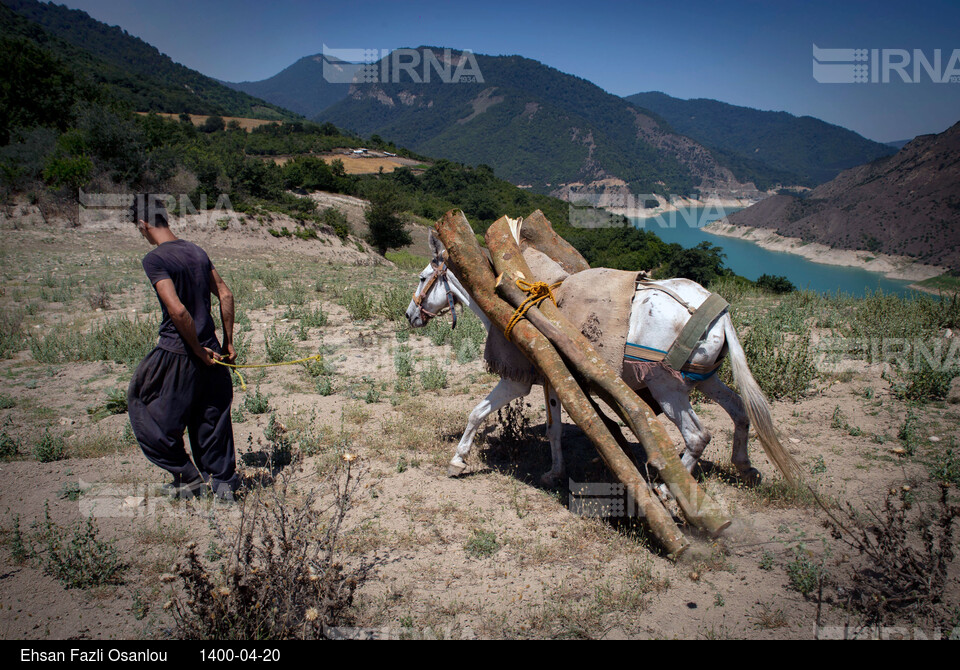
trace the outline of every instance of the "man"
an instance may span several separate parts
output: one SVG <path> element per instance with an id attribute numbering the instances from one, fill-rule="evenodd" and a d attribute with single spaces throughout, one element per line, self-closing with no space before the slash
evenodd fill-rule
<path id="1" fill-rule="evenodd" d="M 178 239 L 169 228 L 164 203 L 157 195 L 135 195 L 130 213 L 142 236 L 156 247 L 143 258 L 142 265 L 161 303 L 162 317 L 157 346 L 138 366 L 128 389 L 128 414 L 134 433 L 143 452 L 149 461 L 173 474 L 173 482 L 164 487 L 164 493 L 175 497 L 190 498 L 201 494 L 208 484 L 219 498 L 231 499 L 238 484 L 230 409 L 233 394 L 229 368 L 215 364 L 218 359 L 232 364 L 236 357 L 233 341 L 234 310 L 233 295 L 203 250 L 193 243 Z M 211 292 L 218 297 L 223 331 L 223 344 L 217 340 L 211 312 Z M 193 463 L 184 449 L 183 434 L 185 427 L 189 434 Z"/>

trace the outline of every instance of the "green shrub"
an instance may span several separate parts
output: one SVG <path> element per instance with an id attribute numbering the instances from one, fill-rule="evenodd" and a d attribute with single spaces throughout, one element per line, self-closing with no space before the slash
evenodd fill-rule
<path id="1" fill-rule="evenodd" d="M 439 390 L 447 387 L 448 381 L 447 376 L 447 372 L 437 364 L 436 360 L 431 360 L 430 366 L 421 372 L 420 377 L 421 384 L 424 390 Z"/>
<path id="2" fill-rule="evenodd" d="M 458 362 L 462 364 L 476 359 L 483 352 L 487 334 L 482 322 L 471 312 L 467 310 L 458 312 L 458 321 L 456 329 L 452 328 L 451 320 L 446 318 L 439 318 L 431 320 L 427 326 L 421 330 L 422 334 L 429 338 L 437 347 L 448 342 L 453 349 Z"/>
<path id="3" fill-rule="evenodd" d="M 254 273 L 255 278 L 259 280 L 263 286 L 267 291 L 274 292 L 281 288 L 283 279 L 282 275 L 278 272 L 269 268 L 259 268 Z"/>
<path id="4" fill-rule="evenodd" d="M 70 482 L 65 482 L 58 493 L 59 498 L 74 502 L 78 501 L 84 492 L 79 483 L 72 481 Z"/>
<path id="5" fill-rule="evenodd" d="M 809 330 L 787 339 L 782 325 L 768 316 L 757 322 L 743 338 L 742 343 L 752 374 L 768 398 L 775 399 L 787 397 L 797 401 L 807 389 L 816 375 L 810 344 Z"/>
<path id="6" fill-rule="evenodd" d="M 320 217 L 321 221 L 332 228 L 335 234 L 342 240 L 346 239 L 351 231 L 349 223 L 345 214 L 335 207 L 331 207 L 324 210 Z"/>
<path id="7" fill-rule="evenodd" d="M 301 324 L 309 328 L 318 328 L 326 326 L 328 321 L 328 317 L 320 305 L 312 310 L 305 310 L 299 316 Z"/>
<path id="8" fill-rule="evenodd" d="M 243 402 L 243 408 L 252 414 L 264 414 L 270 411 L 269 397 L 265 395 L 261 394 L 259 386 L 257 386 L 254 393 L 246 395 Z"/>
<path id="9" fill-rule="evenodd" d="M 6 430 L 0 431 L 0 459 L 9 460 L 18 456 L 20 447 L 20 441 L 8 434 Z"/>
<path id="10" fill-rule="evenodd" d="M 65 529 L 52 522 L 48 506 L 45 512 L 45 521 L 39 530 L 37 538 L 42 548 L 36 553 L 46 573 L 57 579 L 67 589 L 122 583 L 122 575 L 125 567 L 112 543 L 98 540 L 98 531 L 91 517 L 87 517 L 86 522 L 78 521 L 76 527 L 71 530 Z"/>
<path id="11" fill-rule="evenodd" d="M 299 282 L 292 282 L 290 286 L 282 292 L 280 299 L 284 304 L 301 306 L 306 303 L 307 293 L 307 287 L 303 284 Z"/>
<path id="12" fill-rule="evenodd" d="M 388 251 L 385 256 L 389 260 L 395 264 L 399 268 L 416 272 L 420 272 L 430 263 L 430 259 L 426 257 L 416 255 L 406 250 L 398 250 L 396 251 Z"/>
<path id="13" fill-rule="evenodd" d="M 955 438 L 951 438 L 950 443 L 942 453 L 933 455 L 933 462 L 929 468 L 932 476 L 938 481 L 955 486 L 960 485 L 960 450 L 958 450 Z"/>
<path id="14" fill-rule="evenodd" d="M 465 552 L 470 556 L 477 558 L 487 558 L 497 553 L 501 547 L 497 539 L 495 532 L 479 529 L 474 529 L 470 537 L 464 545 Z"/>
<path id="15" fill-rule="evenodd" d="M 796 290 L 795 285 L 783 276 L 778 276 L 763 274 L 756 281 L 757 286 L 768 291 L 779 294 L 788 293 Z"/>
<path id="16" fill-rule="evenodd" d="M 125 390 L 118 388 L 112 388 L 107 393 L 107 400 L 105 406 L 106 410 L 112 414 L 121 414 L 127 412 L 127 395 Z"/>
<path id="17" fill-rule="evenodd" d="M 61 460 L 66 457 L 66 448 L 63 436 L 51 434 L 48 428 L 33 447 L 33 454 L 36 460 L 42 463 L 52 462 Z"/>
<path id="18" fill-rule="evenodd" d="M 394 364 L 396 373 L 399 378 L 406 378 L 412 376 L 415 368 L 414 355 L 407 346 L 400 346 L 397 350 L 394 356 Z"/>
<path id="19" fill-rule="evenodd" d="M 814 561 L 808 556 L 802 545 L 794 549 L 794 560 L 786 566 L 791 587 L 803 595 L 808 595 L 817 590 L 821 581 L 826 575 L 824 567 Z"/>
<path id="20" fill-rule="evenodd" d="M 135 366 L 153 349 L 156 343 L 158 323 L 152 319 L 127 318 L 119 315 L 94 326 L 89 334 L 77 333 L 72 327 L 55 326 L 46 336 L 30 336 L 29 344 L 32 355 L 37 362 L 52 363 L 105 360 Z"/>
<path id="21" fill-rule="evenodd" d="M 299 227 L 295 230 L 294 235 L 301 240 L 317 239 L 318 235 L 315 229 L 311 227 Z"/>
<path id="22" fill-rule="evenodd" d="M 12 309 L 4 308 L 0 313 L 0 358 L 8 358 L 13 354 L 23 349 L 26 343 L 26 336 L 23 330 L 22 325 L 24 315 L 24 311 L 18 308 Z"/>
<path id="23" fill-rule="evenodd" d="M 347 310 L 351 318 L 355 321 L 367 320 L 373 316 L 375 304 L 374 299 L 369 292 L 357 289 L 351 289 L 344 292 L 340 297 L 339 304 Z"/>
<path id="24" fill-rule="evenodd" d="M 78 189 L 88 182 L 93 170 L 93 163 L 89 157 L 82 156 L 51 156 L 43 172 L 43 177 L 46 182 L 55 188 L 67 186 L 72 190 Z"/>
<path id="25" fill-rule="evenodd" d="M 913 410 L 908 410 L 906 417 L 898 430 L 898 438 L 904 446 L 905 451 L 907 455 L 914 455 L 921 438 L 920 431 L 918 427 L 918 420 Z"/>
<path id="26" fill-rule="evenodd" d="M 381 390 L 375 381 L 370 381 L 369 386 L 365 394 L 364 399 L 367 404 L 374 404 L 380 402 L 381 398 Z"/>
<path id="27" fill-rule="evenodd" d="M 334 374 L 335 371 L 326 359 L 322 358 L 319 360 L 313 359 L 305 361 L 301 364 L 307 374 L 311 377 L 329 376 Z"/>
<path id="28" fill-rule="evenodd" d="M 288 360 L 296 351 L 296 346 L 293 336 L 290 332 L 278 333 L 275 326 L 272 326 L 269 331 L 265 333 L 265 347 L 268 360 L 272 363 L 279 363 Z"/>
<path id="29" fill-rule="evenodd" d="M 400 286 L 393 286 L 383 291 L 377 305 L 377 313 L 390 321 L 398 321 L 405 320 L 406 310 L 410 303 L 412 294 L 408 288 Z"/>
<path id="30" fill-rule="evenodd" d="M 891 379 L 891 391 L 898 399 L 914 401 L 935 400 L 941 400 L 947 397 L 952 380 L 960 374 L 960 368 L 936 369 L 932 367 L 926 359 L 920 359 L 918 367 L 899 374 L 897 379 Z"/>

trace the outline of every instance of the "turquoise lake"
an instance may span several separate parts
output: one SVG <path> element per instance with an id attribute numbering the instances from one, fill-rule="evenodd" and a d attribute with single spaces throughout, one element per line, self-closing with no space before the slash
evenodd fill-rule
<path id="1" fill-rule="evenodd" d="M 861 296 L 867 291 L 881 290 L 885 293 L 904 295 L 916 295 L 917 291 L 907 288 L 910 282 L 887 279 L 884 275 L 856 268 L 815 263 L 795 254 L 767 250 L 751 242 L 710 234 L 702 230 L 702 226 L 737 210 L 722 211 L 716 208 L 704 209 L 700 208 L 667 213 L 657 217 L 632 219 L 634 225 L 654 233 L 666 242 L 679 244 L 688 249 L 704 241 L 721 246 L 726 256 L 723 264 L 738 274 L 753 280 L 764 274 L 785 276 L 798 288 L 824 293 L 840 292 Z"/>

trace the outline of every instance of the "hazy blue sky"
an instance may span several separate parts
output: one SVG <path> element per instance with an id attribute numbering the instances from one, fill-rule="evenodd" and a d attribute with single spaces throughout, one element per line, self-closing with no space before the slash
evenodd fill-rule
<path id="1" fill-rule="evenodd" d="M 934 49 L 940 49 L 945 67 L 954 49 L 960 49 L 960 2 L 787 1 L 731 0 L 724 2 L 590 2 L 412 1 L 374 2 L 283 0 L 59 0 L 144 39 L 182 64 L 227 81 L 259 80 L 273 75 L 303 56 L 321 52 L 322 47 L 380 49 L 426 45 L 454 47 L 492 55 L 517 53 L 589 80 L 617 96 L 656 89 L 681 98 L 705 97 L 752 107 L 814 116 L 852 129 L 874 140 L 891 141 L 944 130 L 960 119 L 960 83 L 932 83 L 925 77 L 918 83 L 859 84 L 820 84 L 812 76 L 812 48 L 921 49 L 932 61 Z"/>

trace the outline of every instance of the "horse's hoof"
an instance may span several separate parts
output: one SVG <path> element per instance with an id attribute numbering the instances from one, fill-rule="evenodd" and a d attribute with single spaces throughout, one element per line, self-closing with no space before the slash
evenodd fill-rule
<path id="1" fill-rule="evenodd" d="M 466 464 L 457 465 L 459 464 L 449 463 L 447 470 L 447 476 L 453 478 L 460 476 L 466 468 Z"/>
<path id="2" fill-rule="evenodd" d="M 548 472 L 541 476 L 540 481 L 542 485 L 548 488 L 553 488 L 557 487 L 564 477 L 564 473 L 558 473 Z"/>
<path id="3" fill-rule="evenodd" d="M 751 467 L 744 470 L 738 471 L 738 477 L 745 485 L 753 487 L 759 485 L 762 480 L 762 474 L 755 468 Z"/>

